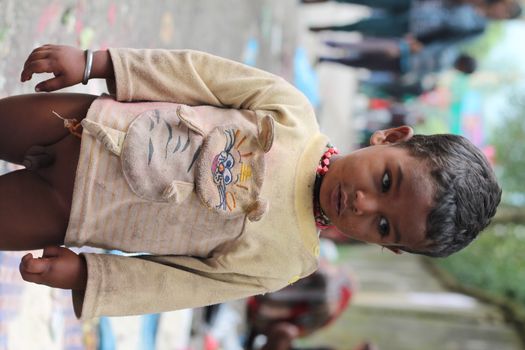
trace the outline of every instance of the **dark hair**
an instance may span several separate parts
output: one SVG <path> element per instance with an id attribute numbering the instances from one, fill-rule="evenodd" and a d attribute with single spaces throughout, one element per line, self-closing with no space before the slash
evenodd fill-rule
<path id="1" fill-rule="evenodd" d="M 516 2 L 514 2 L 509 5 L 509 19 L 516 19 L 522 16 L 522 8 L 520 4 Z"/>
<path id="2" fill-rule="evenodd" d="M 415 135 L 407 141 L 395 144 L 395 146 L 407 149 L 412 156 L 424 160 L 425 164 L 429 167 L 435 190 L 434 197 L 434 206 L 427 217 L 426 228 L 426 238 L 432 243 L 423 251 L 414 251 L 409 248 L 402 249 L 409 252 L 435 257 L 445 257 L 466 247 L 490 222 L 495 213 L 501 198 L 501 189 L 497 182 L 494 172 L 484 155 L 469 140 L 462 136 L 445 134 L 435 135 Z"/>
<path id="3" fill-rule="evenodd" d="M 512 1 L 504 0 L 485 0 L 485 4 L 486 6 L 490 6 L 498 4 L 502 2 L 504 2 L 507 7 L 507 11 L 508 15 L 507 19 L 516 19 L 522 16 L 522 8 L 521 4 L 517 1 L 513 0 Z"/>
<path id="4" fill-rule="evenodd" d="M 454 62 L 454 68 L 466 74 L 472 74 L 477 68 L 477 62 L 475 58 L 467 54 L 460 54 L 456 59 Z"/>

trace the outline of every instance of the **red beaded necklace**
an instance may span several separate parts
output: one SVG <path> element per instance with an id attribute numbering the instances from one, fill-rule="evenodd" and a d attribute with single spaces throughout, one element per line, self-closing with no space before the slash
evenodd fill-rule
<path id="1" fill-rule="evenodd" d="M 337 149 L 330 144 L 327 144 L 327 150 L 322 156 L 318 166 L 316 170 L 316 178 L 314 186 L 314 196 L 313 200 L 314 204 L 313 207 L 316 226 L 318 228 L 321 230 L 328 228 L 333 227 L 329 219 L 323 211 L 320 205 L 320 201 L 319 197 L 321 184 L 324 176 L 329 170 L 330 160 L 332 156 L 339 153 Z"/>

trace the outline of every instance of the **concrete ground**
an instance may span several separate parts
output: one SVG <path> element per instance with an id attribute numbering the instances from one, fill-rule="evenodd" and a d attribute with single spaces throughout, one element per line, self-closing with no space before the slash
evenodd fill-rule
<path id="1" fill-rule="evenodd" d="M 523 349 L 516 331 L 505 322 L 499 308 L 482 303 L 475 299 L 465 295 L 448 291 L 442 287 L 437 279 L 424 268 L 418 256 L 407 254 L 398 256 L 374 246 L 357 245 L 343 250 L 340 261 L 353 277 L 356 284 L 356 292 L 348 309 L 335 324 L 316 334 L 308 341 L 308 345 L 317 344 L 331 345 L 340 350 L 350 350 L 356 344 L 365 339 L 373 341 L 380 349 L 397 350 L 518 350 Z"/>
<path id="2" fill-rule="evenodd" d="M 310 63 L 314 63 L 316 52 L 322 49 L 317 37 L 306 32 L 307 25 L 349 21 L 367 14 L 364 8 L 331 4 L 300 6 L 296 0 L 159 0 L 155 1 L 133 0 L 126 1 L 46 0 L 19 1 L 15 0 L 0 0 L 0 97 L 32 92 L 36 81 L 20 84 L 18 78 L 24 60 L 33 48 L 44 43 L 58 43 L 94 48 L 114 47 L 161 48 L 187 48 L 203 50 L 254 65 L 294 81 L 294 62 L 297 47 L 305 48 Z M 328 339 L 337 339 L 337 349 L 350 349 L 350 345 L 364 338 L 376 340 L 382 349 L 456 350 L 519 349 L 515 333 L 502 322 L 498 311 L 463 296 L 449 294 L 439 288 L 436 282 L 423 271 L 417 259 L 411 257 L 392 260 L 369 247 L 350 254 L 347 264 L 354 272 L 361 286 L 348 313 L 341 320 L 348 331 L 343 338 L 330 332 L 320 333 L 314 340 L 325 344 Z M 96 324 L 90 323 L 80 325 L 72 319 L 68 295 L 50 291 L 45 287 L 26 284 L 19 280 L 16 268 L 20 253 L 0 253 L 0 349 L 81 349 L 78 344 L 84 342 L 87 348 L 95 348 L 93 335 Z M 352 112 L 356 106 L 357 72 L 346 68 L 324 64 L 316 67 L 320 90 L 319 120 L 321 127 L 343 151 L 351 150 L 356 141 L 356 130 L 352 122 Z M 88 85 L 75 87 L 72 91 L 99 93 L 104 91 L 104 83 L 95 81 Z M 123 339 L 137 336 L 136 332 L 127 336 L 124 331 Z M 129 341 L 120 348 L 130 349 Z"/>

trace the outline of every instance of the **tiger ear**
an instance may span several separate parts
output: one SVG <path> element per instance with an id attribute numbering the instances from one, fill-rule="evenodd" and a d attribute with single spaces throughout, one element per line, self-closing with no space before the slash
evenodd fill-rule
<path id="1" fill-rule="evenodd" d="M 273 143 L 274 135 L 274 122 L 272 117 L 266 114 L 260 121 L 258 125 L 258 141 L 262 149 L 266 154 L 271 148 Z"/>

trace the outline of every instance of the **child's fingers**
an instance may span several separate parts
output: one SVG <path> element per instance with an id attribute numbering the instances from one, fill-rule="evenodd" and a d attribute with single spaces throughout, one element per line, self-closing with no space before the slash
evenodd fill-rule
<path id="1" fill-rule="evenodd" d="M 33 257 L 31 253 L 27 253 L 27 254 L 23 256 L 21 260 L 20 266 L 21 268 L 23 264 L 24 264 L 29 260 L 33 259 Z"/>
<path id="2" fill-rule="evenodd" d="M 48 271 L 51 265 L 50 259 L 45 258 L 38 258 L 34 259 L 30 253 L 24 256 L 21 261 L 20 266 L 20 271 L 23 277 L 28 275 L 37 274 L 42 274 Z"/>
<path id="3" fill-rule="evenodd" d="M 51 55 L 51 51 L 45 50 L 41 50 L 43 51 L 39 51 L 31 53 L 28 57 L 24 63 L 24 69 L 27 68 L 28 64 L 34 61 L 47 58 Z"/>
<path id="4" fill-rule="evenodd" d="M 52 287 L 68 289 L 85 289 L 87 278 L 87 267 L 83 258 L 66 248 L 60 247 L 50 247 L 45 249 L 43 258 L 34 259 L 30 253 L 23 257 L 20 266 L 20 272 L 24 280 L 30 282 L 47 285 Z"/>
<path id="5" fill-rule="evenodd" d="M 31 68 L 31 65 L 33 65 L 37 62 L 41 62 L 45 60 L 49 60 L 49 55 L 44 52 L 34 56 L 30 56 L 25 62 L 22 71 L 21 76 L 21 80 L 25 79 L 24 78 L 25 73 L 30 72 Z"/>
<path id="6" fill-rule="evenodd" d="M 48 51 L 54 47 L 55 45 L 50 44 L 46 44 L 38 47 L 32 50 L 32 52 L 30 54 L 36 53 L 42 51 Z"/>
<path id="7" fill-rule="evenodd" d="M 21 80 L 22 82 L 28 79 L 24 79 L 24 72 L 28 71 L 30 65 L 34 62 L 40 60 L 49 59 L 52 53 L 52 51 L 46 49 L 42 49 L 38 48 L 40 49 L 35 49 L 27 58 L 24 63 L 21 75 Z"/>
<path id="8" fill-rule="evenodd" d="M 21 77 L 22 82 L 26 81 L 31 79 L 31 78 L 34 73 L 54 73 L 54 68 L 51 63 L 50 59 L 40 59 L 33 61 L 29 62 L 22 72 Z"/>
<path id="9" fill-rule="evenodd" d="M 44 81 L 40 83 L 35 86 L 35 90 L 38 92 L 49 92 L 57 90 L 67 86 L 67 84 L 64 77 L 62 76 L 57 76 L 57 77 L 47 80 Z"/>
<path id="10" fill-rule="evenodd" d="M 44 248 L 42 256 L 48 258 L 52 257 L 56 257 L 62 255 L 64 249 L 65 250 L 69 250 L 69 249 L 57 246 L 49 246 Z"/>
<path id="11" fill-rule="evenodd" d="M 19 269 L 20 273 L 24 281 L 46 285 L 50 286 L 54 286 L 54 275 L 52 266 L 53 264 L 53 258 L 34 258 L 30 255 L 32 254 L 28 254 L 22 258 Z"/>
<path id="12" fill-rule="evenodd" d="M 56 48 L 52 45 L 45 45 L 34 49 L 28 56 L 26 60 L 26 62 L 31 60 L 33 59 L 37 59 L 44 58 L 48 56 L 56 50 Z"/>

